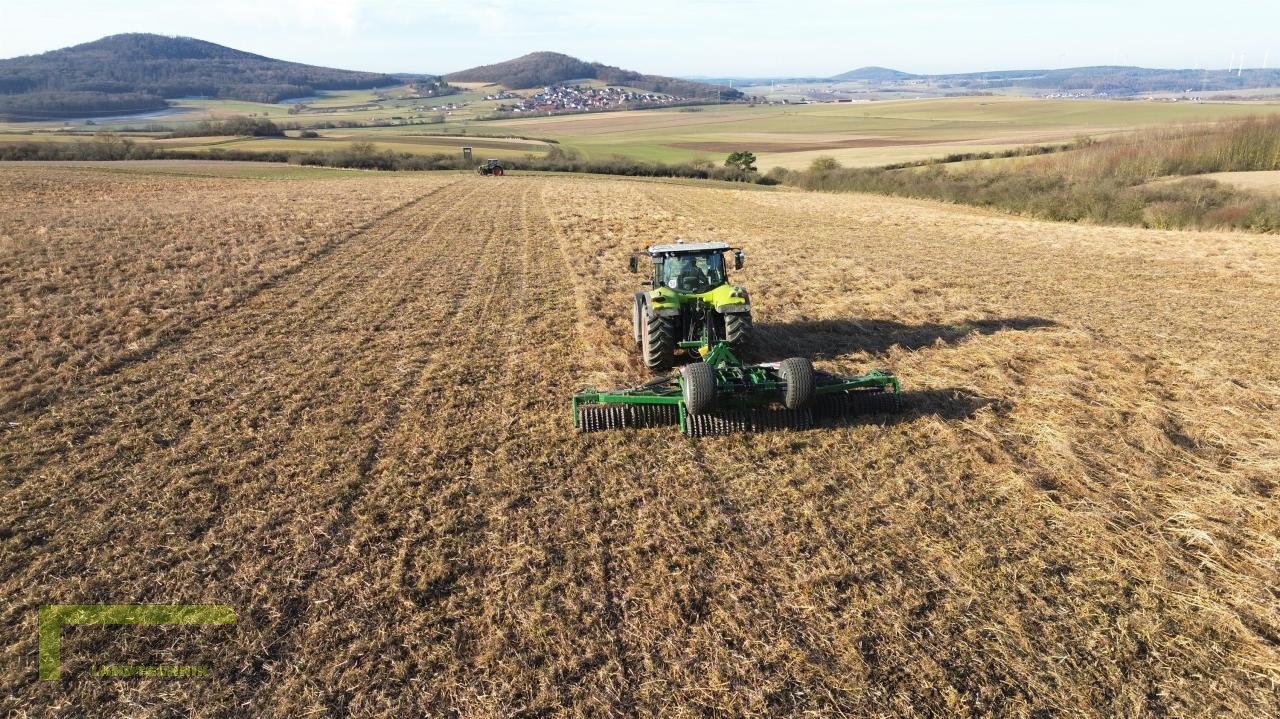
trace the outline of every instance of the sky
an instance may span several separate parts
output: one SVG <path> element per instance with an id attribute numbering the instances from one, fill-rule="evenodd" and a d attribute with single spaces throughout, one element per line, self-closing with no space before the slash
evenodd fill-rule
<path id="1" fill-rule="evenodd" d="M 171 0 L 56 0 L 52 2 L 0 0 L 0 57 L 33 54 L 124 32 L 147 32 L 194 37 L 276 58 L 340 68 L 387 72 L 442 73 L 504 60 L 536 50 L 550 50 L 647 73 L 683 76 L 827 76 L 870 64 L 926 73 L 1120 64 L 1154 67 L 1227 68 L 1243 60 L 1246 67 L 1280 66 L 1280 0 L 1069 0 L 631 0 L 623 3 L 600 0 L 221 0 L 188 3 Z"/>

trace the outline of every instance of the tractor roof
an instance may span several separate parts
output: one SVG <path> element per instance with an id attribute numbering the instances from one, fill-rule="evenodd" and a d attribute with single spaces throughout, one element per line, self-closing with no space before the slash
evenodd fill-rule
<path id="1" fill-rule="evenodd" d="M 697 253 L 702 253 L 714 251 L 724 251 L 732 249 L 728 244 L 721 242 L 704 242 L 702 243 L 680 243 L 656 245 L 648 247 L 648 254 L 653 255 Z"/>

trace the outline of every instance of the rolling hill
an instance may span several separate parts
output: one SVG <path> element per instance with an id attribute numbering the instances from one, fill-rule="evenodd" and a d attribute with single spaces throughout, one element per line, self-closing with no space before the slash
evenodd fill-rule
<path id="1" fill-rule="evenodd" d="M 14 119 L 34 119 L 149 111 L 166 107 L 164 98 L 200 96 L 268 102 L 309 95 L 318 90 L 356 89 L 396 84 L 399 80 L 392 75 L 327 68 L 275 59 L 192 38 L 133 33 L 110 36 L 87 43 L 40 54 L 0 60 L 0 114 Z"/>
<path id="2" fill-rule="evenodd" d="M 705 97 L 713 93 L 724 99 L 735 99 L 742 97 L 742 93 L 727 87 L 694 81 L 654 75 L 648 75 L 596 62 L 586 62 L 564 54 L 544 51 L 532 53 L 499 63 L 475 67 L 444 75 L 448 81 L 493 83 L 512 89 L 532 88 L 583 79 L 596 79 L 612 85 L 622 85 L 675 96 L 692 98 Z"/>
<path id="3" fill-rule="evenodd" d="M 910 73 L 883 67 L 869 66 L 853 70 L 834 76 L 829 79 L 840 81 L 851 81 L 860 80 L 880 82 L 888 82 L 899 81 L 914 78 L 919 76 Z"/>

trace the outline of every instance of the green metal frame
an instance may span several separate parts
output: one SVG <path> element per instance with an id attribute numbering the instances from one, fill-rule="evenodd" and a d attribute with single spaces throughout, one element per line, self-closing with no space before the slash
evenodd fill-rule
<path id="1" fill-rule="evenodd" d="M 719 342 L 703 353 L 703 361 L 712 366 L 716 375 L 716 407 L 731 408 L 756 407 L 780 400 L 784 385 L 774 365 L 744 365 L 733 353 L 728 343 Z M 683 376 L 678 372 L 632 388 L 602 392 L 589 387 L 573 396 L 572 405 L 575 427 L 581 428 L 579 406 L 599 404 L 674 405 L 678 408 L 680 431 L 687 430 L 687 412 L 683 396 Z M 901 395 L 901 385 L 895 375 L 879 370 L 873 370 L 861 375 L 845 376 L 815 371 L 815 396 L 827 395 L 856 390 L 891 390 L 894 395 Z M 706 347 L 700 343 L 689 342 L 689 349 Z"/>
<path id="2" fill-rule="evenodd" d="M 699 298 L 695 308 L 702 311 L 704 319 L 703 330 L 698 340 L 680 341 L 678 347 L 690 355 L 696 355 L 714 370 L 715 382 L 714 410 L 732 412 L 757 409 L 784 399 L 786 383 L 779 375 L 779 364 L 746 365 L 734 354 L 729 343 L 718 338 L 710 304 Z M 680 429 L 684 434 L 690 431 L 689 415 L 684 399 L 684 376 L 677 372 L 632 388 L 602 392 L 590 387 L 572 396 L 572 404 L 575 427 L 583 428 L 580 407 L 594 405 L 662 405 L 676 407 Z M 814 370 L 814 397 L 844 393 L 855 395 L 864 390 L 883 392 L 891 389 L 895 408 L 899 403 L 901 387 L 898 379 L 890 373 L 874 370 L 858 376 L 845 376 Z"/>

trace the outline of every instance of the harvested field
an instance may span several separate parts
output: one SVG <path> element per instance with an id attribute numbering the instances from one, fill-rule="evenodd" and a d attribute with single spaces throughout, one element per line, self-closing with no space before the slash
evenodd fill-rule
<path id="1" fill-rule="evenodd" d="M 810 143 L 757 142 L 750 147 L 763 153 L 780 152 L 796 152 L 853 148 L 874 148 L 932 144 L 927 140 L 904 140 L 896 138 L 851 138 L 837 141 Z M 743 141 L 723 142 L 703 141 L 705 142 L 678 142 L 671 145 L 678 148 L 728 153 L 737 151 L 743 147 Z"/>
<path id="2" fill-rule="evenodd" d="M 1263 194 L 1273 196 L 1280 195 L 1280 171 L 1272 170 L 1265 170 L 1261 171 L 1250 171 L 1207 173 L 1200 177 L 1214 180 L 1241 189 L 1253 191 Z"/>
<path id="3" fill-rule="evenodd" d="M 8 211 L 0 220 L 5 403 L 0 435 L 0 711 L 15 716 L 601 716 L 1269 716 L 1280 712 L 1280 504 L 1280 249 L 1271 237 L 1058 225 L 931 203 L 867 196 L 733 190 L 576 176 L 371 175 L 275 180 L 129 175 L 33 166 L 0 168 Z M 759 338 L 752 360 L 806 353 L 828 370 L 895 369 L 911 392 L 908 412 L 832 428 L 689 441 L 673 430 L 578 435 L 571 424 L 567 397 L 580 386 L 631 384 L 647 377 L 630 342 L 628 252 L 673 237 L 718 239 L 745 246 Z M 186 633 L 63 630 L 66 680 L 37 681 L 36 607 L 45 603 L 225 603 L 240 620 L 219 638 L 210 676 L 199 681 L 91 678 L 90 661 L 175 661 Z"/>

